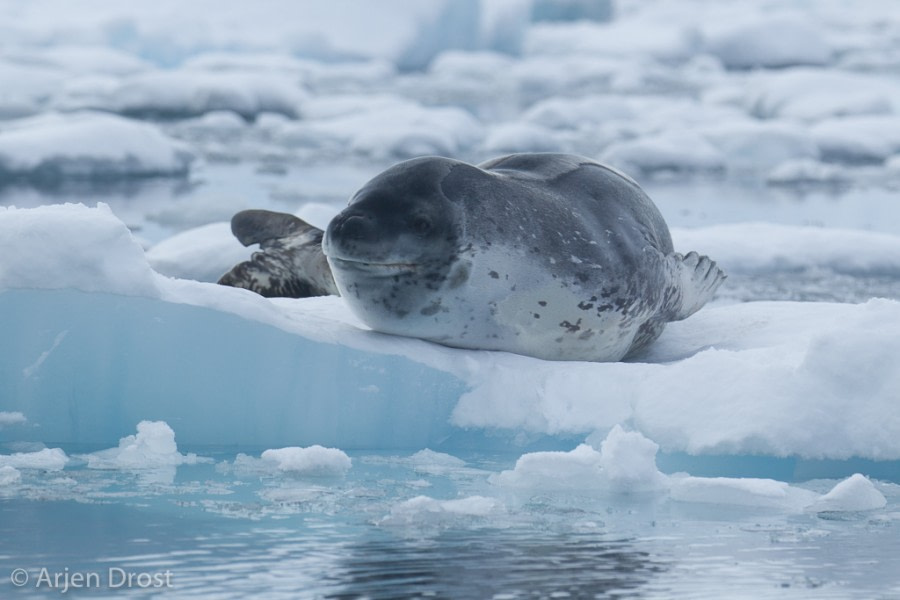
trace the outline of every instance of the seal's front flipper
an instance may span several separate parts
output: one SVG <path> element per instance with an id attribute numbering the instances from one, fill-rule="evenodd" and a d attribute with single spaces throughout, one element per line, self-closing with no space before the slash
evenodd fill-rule
<path id="1" fill-rule="evenodd" d="M 679 285 L 680 294 L 676 293 L 672 299 L 671 314 L 670 320 L 682 320 L 693 314 L 709 301 L 726 277 L 725 273 L 717 266 L 716 262 L 705 256 L 701 256 L 696 252 L 692 251 L 684 255 L 674 253 L 668 257 L 673 268 L 676 281 Z"/>
<path id="2" fill-rule="evenodd" d="M 290 297 L 297 298 L 328 295 L 339 295 L 329 266 L 321 248 L 323 231 L 290 214 L 259 210 L 247 210 L 236 214 L 232 219 L 232 232 L 244 246 L 260 243 L 260 251 L 253 254 L 250 260 L 240 263 L 219 279 L 219 284 L 248 289 L 267 297 Z"/>

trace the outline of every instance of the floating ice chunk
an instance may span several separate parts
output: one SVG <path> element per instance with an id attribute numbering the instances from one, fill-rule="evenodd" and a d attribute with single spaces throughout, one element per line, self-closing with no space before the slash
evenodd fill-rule
<path id="1" fill-rule="evenodd" d="M 442 53 L 435 58 L 429 66 L 428 73 L 433 77 L 444 78 L 457 82 L 461 80 L 496 81 L 497 77 L 511 67 L 514 63 L 513 58 L 507 55 L 494 52 L 484 51 L 465 52 L 457 50 L 451 50 Z"/>
<path id="2" fill-rule="evenodd" d="M 222 73 L 183 69 L 175 71 L 162 71 L 142 74 L 126 79 L 112 94 L 107 108 L 128 115 L 163 117 L 182 117 L 197 116 L 211 111 L 228 110 L 247 118 L 252 118 L 262 112 L 272 112 L 294 117 L 306 95 L 290 76 L 267 73 L 244 73 L 238 72 Z"/>
<path id="3" fill-rule="evenodd" d="M 613 13 L 613 8 L 611 0 L 534 0 L 531 9 L 531 17 L 533 21 L 578 21 L 585 20 L 601 22 L 611 20 Z"/>
<path id="4" fill-rule="evenodd" d="M 722 152 L 730 168 L 761 170 L 769 169 L 786 161 L 800 159 L 817 159 L 819 155 L 819 148 L 806 130 L 792 123 L 773 121 L 758 121 L 754 120 L 728 123 L 706 127 L 700 130 L 704 137 Z"/>
<path id="5" fill-rule="evenodd" d="M 811 128 L 811 135 L 820 148 L 824 159 L 849 163 L 881 162 L 889 156 L 900 151 L 900 115 L 866 115 L 864 116 L 852 116 L 823 120 Z"/>
<path id="6" fill-rule="evenodd" d="M 626 97 L 609 95 L 590 95 L 577 98 L 554 97 L 542 100 L 536 103 L 523 113 L 522 119 L 552 129 L 580 129 L 586 125 L 634 119 L 636 112 L 640 108 L 634 100 Z"/>
<path id="7" fill-rule="evenodd" d="M 900 154 L 888 158 L 885 162 L 885 168 L 890 172 L 895 174 L 900 173 Z"/>
<path id="8" fill-rule="evenodd" d="M 147 251 L 147 259 L 155 271 L 168 276 L 203 281 L 214 282 L 235 265 L 249 258 L 251 251 L 240 243 L 231 232 L 230 223 L 220 222 L 202 226 L 179 233 L 156 244 Z"/>
<path id="9" fill-rule="evenodd" d="M 11 62 L 26 65 L 30 68 L 39 67 L 58 69 L 70 77 L 74 75 L 103 74 L 118 76 L 128 75 L 151 69 L 151 64 L 133 55 L 103 45 L 77 45 L 61 43 L 4 53 L 5 59 Z"/>
<path id="10" fill-rule="evenodd" d="M 827 268 L 846 273 L 887 273 L 900 274 L 900 236 L 861 230 L 786 225 L 773 223 L 738 223 L 715 225 L 697 229 L 672 228 L 672 235 L 677 248 L 701 248 L 703 253 L 713 256 L 726 271 L 758 272 L 812 268 Z"/>
<path id="11" fill-rule="evenodd" d="M 237 139 L 244 133 L 248 126 L 246 121 L 238 114 L 229 110 L 219 110 L 210 112 L 198 117 L 184 120 L 178 123 L 175 129 L 177 135 L 190 140 L 205 140 L 210 139 L 223 141 Z"/>
<path id="12" fill-rule="evenodd" d="M 206 461 L 192 453 L 184 455 L 178 452 L 174 432 L 164 421 L 141 421 L 137 426 L 137 433 L 120 439 L 118 447 L 83 455 L 89 468 L 100 469 L 155 469 L 186 464 L 193 464 Z"/>
<path id="13" fill-rule="evenodd" d="M 813 159 L 800 159 L 788 160 L 771 169 L 766 176 L 766 182 L 773 185 L 782 185 L 786 186 L 795 185 L 822 184 L 837 184 L 849 181 L 849 176 L 845 169 L 833 164 L 829 164 Z"/>
<path id="14" fill-rule="evenodd" d="M 502 487 L 532 489 L 557 490 L 581 490 L 602 489 L 606 483 L 601 472 L 603 461 L 601 453 L 587 444 L 582 444 L 568 452 L 553 451 L 526 453 L 517 460 L 514 469 L 504 471 L 491 478 L 492 482 Z"/>
<path id="15" fill-rule="evenodd" d="M 108 180 L 118 178 L 186 174 L 193 157 L 187 147 L 163 134 L 157 127 L 110 114 L 85 112 L 68 114 L 49 113 L 0 125 L 0 176 L 23 178 L 36 182 L 52 184 L 68 178 Z"/>
<path id="16" fill-rule="evenodd" d="M 627 432 L 617 424 L 600 444 L 600 465 L 611 489 L 618 492 L 638 492 L 659 489 L 666 486 L 668 478 L 657 469 L 655 458 L 659 447 L 656 443 L 648 439 L 638 432 Z"/>
<path id="17" fill-rule="evenodd" d="M 440 500 L 425 496 L 418 496 L 394 505 L 391 509 L 390 514 L 379 521 L 379 525 L 393 527 L 447 527 L 484 519 L 503 512 L 503 506 L 497 499 L 481 496 L 472 496 L 464 498 L 449 500 Z"/>
<path id="18" fill-rule="evenodd" d="M 816 497 L 816 493 L 771 479 L 744 478 L 673 476 L 671 480 L 670 498 L 677 501 L 684 502 L 718 504 L 765 508 L 773 508 L 799 511 L 810 504 Z"/>
<path id="19" fill-rule="evenodd" d="M 13 412 L 5 411 L 0 411 L 0 428 L 9 426 L 22 424 L 28 421 L 27 420 L 23 413 L 17 411 Z"/>
<path id="20" fill-rule="evenodd" d="M 719 171 L 726 166 L 723 153 L 698 133 L 688 130 L 670 130 L 632 140 L 613 143 L 603 153 L 600 158 L 601 162 L 608 162 L 627 171 L 636 171 L 648 174 L 662 171 L 690 173 Z"/>
<path id="21" fill-rule="evenodd" d="M 307 447 L 290 447 L 265 450 L 260 457 L 263 462 L 272 465 L 279 471 L 308 476 L 343 476 L 352 467 L 352 462 L 349 456 L 341 450 L 334 448 L 328 448 L 318 445 Z"/>
<path id="22" fill-rule="evenodd" d="M 65 72 L 57 68 L 45 66 L 22 64 L 0 59 L 0 88 L 3 92 L 0 96 L 0 119 L 13 119 L 31 116 L 46 108 L 49 101 L 65 84 L 67 77 Z"/>
<path id="23" fill-rule="evenodd" d="M 13 207 L 0 207 L 0 254 L 6 258 L 0 265 L 0 289 L 12 287 L 51 289 L 70 288 L 86 291 L 103 291 L 132 295 L 155 295 L 157 289 L 154 273 L 146 262 L 143 249 L 125 225 L 115 217 L 107 205 L 100 203 L 94 208 L 71 204 L 39 207 L 32 209 L 17 209 Z"/>
<path id="24" fill-rule="evenodd" d="M 529 123 L 516 122 L 500 124 L 492 128 L 481 146 L 485 151 L 493 153 L 533 152 L 563 152 L 564 146 L 554 131 L 542 126 Z"/>
<path id="25" fill-rule="evenodd" d="M 342 97 L 331 109 L 317 109 L 320 115 L 322 110 L 338 111 L 321 118 L 286 124 L 275 133 L 275 140 L 285 145 L 327 150 L 344 153 L 349 150 L 376 159 L 403 158 L 427 154 L 454 155 L 476 143 L 483 135 L 481 124 L 470 113 L 455 107 L 425 107 L 413 102 L 391 97 L 382 97 L 369 106 L 360 103 L 359 99 Z M 309 110 L 322 104 L 310 104 L 303 110 Z"/>
<path id="26" fill-rule="evenodd" d="M 806 509 L 812 512 L 841 512 L 877 510 L 884 507 L 887 502 L 884 496 L 866 476 L 857 473 L 838 483 L 827 493 L 823 495 L 810 504 Z"/>
<path id="27" fill-rule="evenodd" d="M 12 466 L 8 465 L 0 466 L 0 488 L 18 483 L 21 479 L 21 474 L 19 470 Z"/>
<path id="28" fill-rule="evenodd" d="M 617 57 L 628 56 L 649 56 L 670 61 L 686 59 L 697 51 L 700 43 L 699 33 L 693 28 L 684 24 L 644 19 L 624 19 L 601 24 L 588 22 L 540 24 L 534 25 L 526 31 L 523 52 L 526 56 L 539 54 L 560 55 L 582 54 Z"/>
<path id="29" fill-rule="evenodd" d="M 504 471 L 490 478 L 492 482 L 503 487 L 526 489 L 569 490 L 600 490 L 619 493 L 645 492 L 666 488 L 667 477 L 657 470 L 655 461 L 658 445 L 637 432 L 626 432 L 617 424 L 600 443 L 600 452 L 588 444 L 582 444 L 570 452 L 535 452 L 522 455 L 517 461 L 513 470 Z M 588 439 L 590 443 L 596 434 Z"/>
<path id="30" fill-rule="evenodd" d="M 0 467 L 7 466 L 17 469 L 38 469 L 52 471 L 62 470 L 67 464 L 69 459 L 63 450 L 59 448 L 45 448 L 38 451 L 30 452 L 19 452 L 7 455 L 0 453 Z"/>
<path id="31" fill-rule="evenodd" d="M 872 75 L 813 68 L 798 67 L 784 70 L 774 74 L 760 74 L 753 78 L 744 100 L 745 106 L 754 115 L 763 118 L 781 117 L 809 121 L 817 121 L 828 117 L 857 115 L 888 114 L 900 108 L 900 85 L 889 79 Z"/>
<path id="32" fill-rule="evenodd" d="M 767 68 L 775 68 L 799 65 L 825 65 L 831 60 L 833 53 L 821 30 L 803 21 L 778 17 L 743 23 L 728 30 L 712 34 L 705 44 L 707 52 L 717 56 L 727 68 L 745 69 L 762 67 Z"/>
<path id="33" fill-rule="evenodd" d="M 465 468 L 467 464 L 463 460 L 449 454 L 437 452 L 426 448 L 408 457 L 404 462 L 412 467 L 417 472 L 438 475 L 451 473 Z"/>

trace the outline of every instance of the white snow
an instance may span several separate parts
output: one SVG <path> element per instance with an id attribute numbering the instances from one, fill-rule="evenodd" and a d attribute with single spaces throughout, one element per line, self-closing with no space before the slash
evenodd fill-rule
<path id="1" fill-rule="evenodd" d="M 328 448 L 318 445 L 307 447 L 290 447 L 265 450 L 261 455 L 261 460 L 274 466 L 279 471 L 308 476 L 342 476 L 352 467 L 352 460 L 342 451 L 335 448 Z"/>
<path id="2" fill-rule="evenodd" d="M 137 433 L 120 439 L 118 447 L 95 452 L 83 456 L 89 468 L 100 469 L 157 469 L 186 464 L 192 464 L 205 460 L 192 453 L 184 455 L 178 452 L 174 432 L 164 421 L 141 421 L 137 426 Z"/>
<path id="3" fill-rule="evenodd" d="M 188 170 L 193 156 L 187 147 L 167 136 L 154 126 L 109 114 L 90 112 L 65 114 L 50 113 L 16 121 L 0 123 L 0 175 L 29 177 L 38 180 L 58 180 L 64 178 L 114 178 L 161 175 L 184 175 Z"/>

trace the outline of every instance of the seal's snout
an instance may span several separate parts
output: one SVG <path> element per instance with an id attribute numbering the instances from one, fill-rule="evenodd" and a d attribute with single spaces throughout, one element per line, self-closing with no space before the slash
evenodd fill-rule
<path id="1" fill-rule="evenodd" d="M 379 254 L 375 249 L 380 247 L 379 242 L 383 236 L 379 231 L 379 224 L 372 216 L 350 209 L 336 216 L 330 223 L 326 232 L 323 247 L 325 254 L 329 256 L 341 256 L 354 257 L 360 255 Z"/>
<path id="2" fill-rule="evenodd" d="M 333 220 L 329 226 L 329 230 L 330 237 L 334 240 L 341 239 L 346 241 L 361 242 L 372 241 L 376 239 L 376 229 L 375 224 L 371 218 L 366 216 L 351 213 L 340 215 Z"/>

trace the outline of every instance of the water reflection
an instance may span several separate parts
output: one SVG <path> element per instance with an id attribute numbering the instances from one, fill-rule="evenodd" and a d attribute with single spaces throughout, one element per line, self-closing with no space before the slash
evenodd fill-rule
<path id="1" fill-rule="evenodd" d="M 632 541 L 607 539 L 594 535 L 535 534 L 534 530 L 524 531 L 507 530 L 487 532 L 482 530 L 476 537 L 468 533 L 448 533 L 427 541 L 413 541 L 390 538 L 365 542 L 348 547 L 349 555 L 340 562 L 341 574 L 331 580 L 340 591 L 327 593 L 327 597 L 344 599 L 359 598 L 387 599 L 428 598 L 571 598 L 637 597 L 644 586 L 659 574 L 667 570 L 667 561 L 636 548 Z"/>

